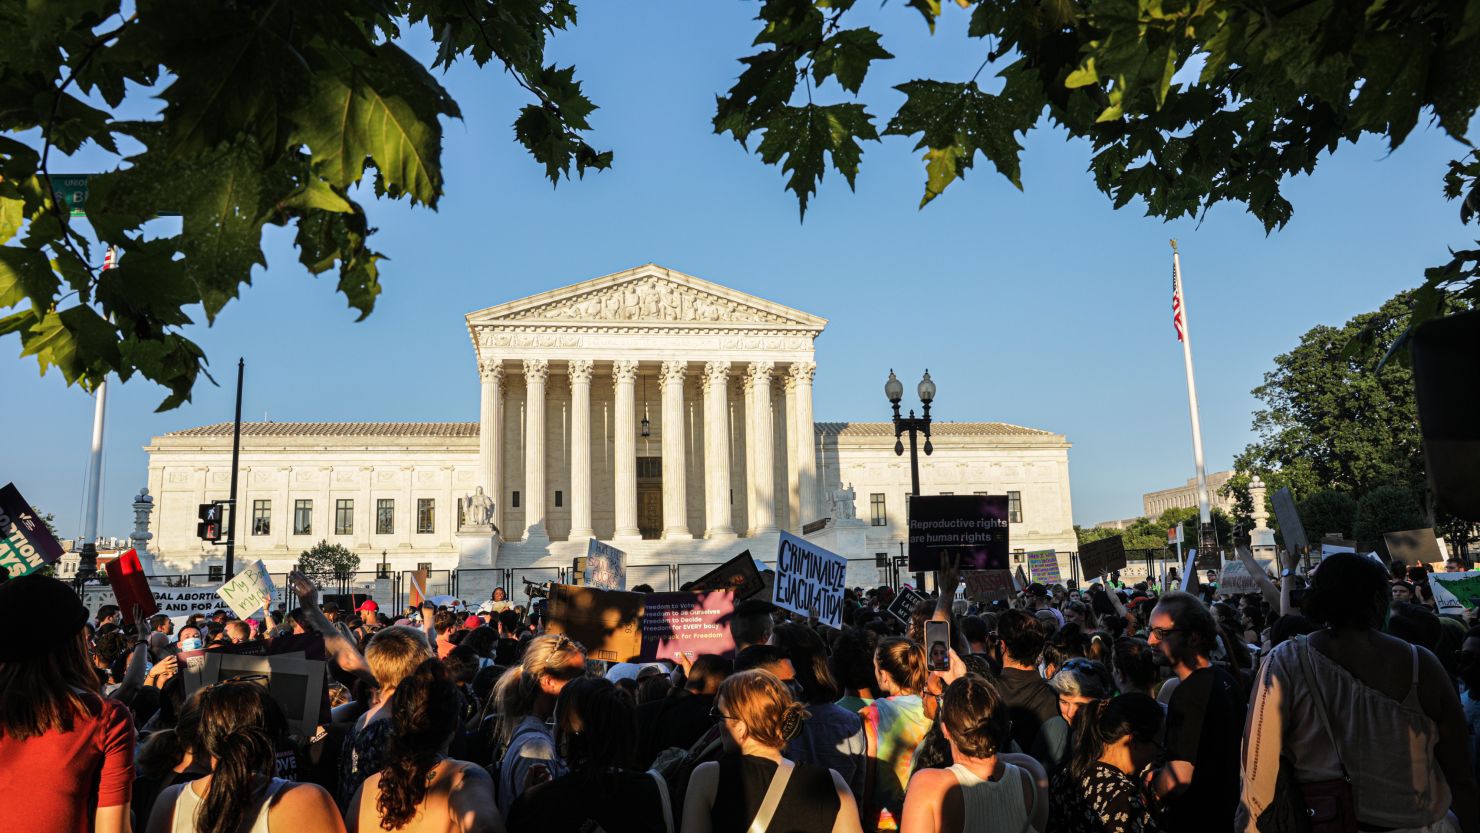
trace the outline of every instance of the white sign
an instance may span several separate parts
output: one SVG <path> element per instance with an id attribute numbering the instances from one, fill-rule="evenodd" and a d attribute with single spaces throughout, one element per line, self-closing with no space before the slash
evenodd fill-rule
<path id="1" fill-rule="evenodd" d="M 191 615 L 199 613 L 209 616 L 213 611 L 223 608 L 222 601 L 217 594 L 220 585 L 200 587 L 175 587 L 150 584 L 150 590 L 155 598 L 161 613 L 173 619 L 178 627 Z M 84 589 L 83 600 L 93 617 L 101 606 L 116 604 L 114 593 L 110 588 L 90 586 Z"/>
<path id="2" fill-rule="evenodd" d="M 245 620 L 271 604 L 276 589 L 262 561 L 258 561 L 240 572 L 217 590 L 217 594 L 233 611 L 239 619 Z"/>
<path id="3" fill-rule="evenodd" d="M 823 549 L 783 531 L 779 541 L 773 603 L 779 607 L 798 614 L 816 617 L 821 623 L 840 629 L 847 563 L 843 557 Z"/>
<path id="4" fill-rule="evenodd" d="M 592 538 L 589 542 L 583 577 L 584 584 L 597 589 L 626 591 L 626 553 Z"/>
<path id="5" fill-rule="evenodd" d="M 1254 576 L 1249 572 L 1244 562 L 1239 559 L 1225 563 L 1218 582 L 1218 593 L 1227 595 L 1259 592 L 1261 588 Z"/>

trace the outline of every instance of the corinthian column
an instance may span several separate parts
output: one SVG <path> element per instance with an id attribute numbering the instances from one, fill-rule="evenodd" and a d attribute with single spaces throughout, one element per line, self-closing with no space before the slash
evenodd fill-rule
<path id="1" fill-rule="evenodd" d="M 545 493 L 546 489 L 545 464 L 546 458 L 545 401 L 549 364 L 547 360 L 536 359 L 523 361 L 526 385 L 526 448 L 524 501 L 526 524 L 525 540 L 548 539 Z"/>
<path id="2" fill-rule="evenodd" d="M 615 392 L 614 417 L 615 527 L 614 539 L 640 539 L 641 533 L 637 524 L 636 452 L 635 386 L 639 363 L 629 360 L 614 361 L 613 374 Z"/>
<path id="3" fill-rule="evenodd" d="M 735 537 L 729 495 L 731 476 L 729 410 L 728 397 L 730 370 L 730 362 L 709 362 L 705 367 L 703 382 L 705 422 L 705 447 L 706 539 Z"/>
<path id="4" fill-rule="evenodd" d="M 479 362 L 479 370 L 481 382 L 478 485 L 483 486 L 487 495 L 494 501 L 494 526 L 502 531 L 504 500 L 502 476 L 503 472 L 503 384 L 504 372 L 502 360 L 486 357 Z"/>
<path id="5" fill-rule="evenodd" d="M 813 382 L 817 365 L 812 362 L 798 362 L 792 364 L 789 373 L 795 388 L 795 400 L 794 419 L 788 432 L 797 438 L 793 447 L 798 456 L 798 484 L 800 515 L 796 525 L 799 529 L 804 524 L 818 519 L 820 513 L 817 490 L 815 439 L 815 429 L 813 411 Z"/>
<path id="6" fill-rule="evenodd" d="M 784 388 L 781 403 L 782 412 L 781 419 L 775 421 L 778 426 L 784 426 L 786 443 L 785 456 L 785 494 L 787 511 L 787 520 L 786 529 L 795 534 L 801 534 L 800 505 L 800 456 L 797 445 L 799 439 L 795 430 L 796 400 L 796 379 L 788 372 L 782 379 Z"/>
<path id="7" fill-rule="evenodd" d="M 774 466 L 774 440 L 772 414 L 771 374 L 774 370 L 774 362 L 751 362 L 747 372 L 751 386 L 753 479 L 750 484 L 750 494 L 754 508 L 752 515 L 754 524 L 751 535 L 760 535 L 778 531 L 775 521 Z"/>
<path id="8" fill-rule="evenodd" d="M 573 360 L 568 363 L 568 373 L 571 389 L 571 528 L 568 539 L 574 541 L 593 537 L 592 516 L 590 410 L 590 384 L 593 373 L 593 362 L 589 360 Z"/>
<path id="9" fill-rule="evenodd" d="M 677 360 L 664 362 L 661 367 L 660 376 L 662 392 L 662 432 L 661 437 L 663 514 L 664 518 L 663 539 L 689 539 L 693 537 L 688 525 L 686 500 L 687 496 L 683 396 L 687 362 Z"/>

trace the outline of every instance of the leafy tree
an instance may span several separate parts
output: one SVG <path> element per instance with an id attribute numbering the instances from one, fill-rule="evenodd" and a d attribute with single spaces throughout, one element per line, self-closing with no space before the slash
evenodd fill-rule
<path id="1" fill-rule="evenodd" d="M 1430 525 L 1422 504 L 1409 485 L 1401 483 L 1388 483 L 1366 491 L 1357 503 L 1352 530 L 1353 535 L 1358 541 L 1369 542 L 1379 541 L 1384 533 L 1416 529 Z"/>
<path id="2" fill-rule="evenodd" d="M 411 24 L 425 24 L 437 46 L 434 69 L 465 58 L 499 67 L 531 95 L 513 124 L 514 137 L 554 181 L 612 164 L 585 139 L 593 109 L 572 69 L 545 62 L 549 39 L 576 21 L 574 0 L 387 0 L 381 3 L 184 0 L 91 0 L 46 4 L 0 0 L 0 245 L 0 282 L 0 335 L 17 334 L 23 354 L 91 389 L 109 373 L 144 376 L 170 389 L 161 409 L 186 401 L 206 362 L 200 347 L 179 333 L 197 302 L 211 321 L 265 263 L 260 244 L 266 225 L 295 226 L 300 261 L 315 274 L 337 269 L 339 289 L 363 318 L 380 290 L 380 261 L 363 208 L 349 195 L 368 173 L 376 195 L 434 208 L 445 187 L 440 161 L 442 121 L 460 114 L 455 100 L 397 43 Z M 1056 0 L 1034 3 L 958 0 L 984 58 L 970 78 L 914 79 L 896 88 L 905 99 L 883 123 L 858 96 L 873 62 L 892 58 L 879 31 L 847 25 L 854 0 L 761 0 L 759 33 L 734 85 L 717 99 L 713 127 L 780 167 L 803 215 L 828 165 L 853 184 L 866 143 L 895 135 L 915 141 L 925 167 L 922 206 L 969 173 L 980 154 L 1018 188 L 1024 137 L 1044 121 L 1091 145 L 1093 180 L 1118 209 L 1139 198 L 1151 217 L 1197 216 L 1221 200 L 1243 205 L 1271 231 L 1285 225 L 1294 210 L 1280 188 L 1290 176 L 1312 172 L 1323 154 L 1370 134 L 1399 147 L 1423 115 L 1465 144 L 1480 97 L 1480 17 L 1472 0 L 1290 0 L 1272 5 L 1220 0 Z M 118 156 L 118 168 L 94 179 L 86 211 L 97 238 L 122 250 L 116 269 L 103 274 L 56 193 L 55 161 L 89 143 Z M 1442 311 L 1447 294 L 1480 298 L 1479 243 L 1427 272 L 1412 307 L 1393 311 L 1416 321 Z M 1454 159 L 1442 187 L 1468 224 L 1480 209 L 1480 154 Z M 163 210 L 182 215 L 182 234 L 146 239 L 142 223 Z M 137 99 L 158 94 L 165 107 L 151 119 L 112 119 Z M 1350 343 L 1369 352 L 1390 326 L 1373 319 Z M 908 0 L 932 29 L 945 10 L 940 0 Z"/>
<path id="3" fill-rule="evenodd" d="M 1358 502 L 1349 492 L 1330 489 L 1316 492 L 1296 504 L 1305 532 L 1312 543 L 1318 543 L 1328 534 L 1346 538 L 1353 535 L 1354 523 L 1358 509 Z"/>
<path id="4" fill-rule="evenodd" d="M 322 540 L 310 548 L 301 553 L 298 568 L 303 573 L 317 582 L 324 583 L 333 580 L 341 581 L 350 578 L 358 570 L 359 557 L 340 544 L 329 544 L 326 540 Z"/>
<path id="5" fill-rule="evenodd" d="M 1162 536 L 1161 546 L 1165 546 L 1166 531 L 1177 525 L 1182 525 L 1184 547 L 1197 547 L 1200 539 L 1200 511 L 1195 507 L 1167 509 L 1154 521 Z M 1233 522 L 1229 515 L 1219 508 L 1213 508 L 1210 513 L 1215 532 L 1216 539 L 1220 547 L 1227 548 L 1232 546 L 1233 538 Z"/>

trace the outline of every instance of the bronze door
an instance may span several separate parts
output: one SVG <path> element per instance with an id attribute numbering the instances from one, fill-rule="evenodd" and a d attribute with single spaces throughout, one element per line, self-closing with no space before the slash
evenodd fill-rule
<path id="1" fill-rule="evenodd" d="M 661 486 L 655 485 L 651 486 L 639 485 L 637 494 L 638 500 L 638 526 L 643 539 L 655 540 L 661 537 L 663 520 L 662 511 L 662 493 Z"/>

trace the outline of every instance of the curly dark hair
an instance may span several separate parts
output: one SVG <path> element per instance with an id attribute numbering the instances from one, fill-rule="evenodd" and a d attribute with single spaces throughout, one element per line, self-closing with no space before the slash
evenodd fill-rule
<path id="1" fill-rule="evenodd" d="M 420 664 L 411 675 L 398 684 L 390 704 L 393 726 L 384 766 L 380 774 L 380 793 L 376 806 L 385 830 L 397 830 L 409 824 L 426 795 L 428 775 L 439 761 L 441 751 L 456 731 L 459 714 L 459 700 L 456 688 L 440 660 L 428 659 Z"/>
<path id="2" fill-rule="evenodd" d="M 1033 616 L 1019 609 L 1013 609 L 1002 613 L 998 620 L 997 631 L 999 639 L 1005 644 L 1007 654 L 1013 660 L 1020 663 L 1036 663 L 1042 651 L 1046 640 L 1043 631 Z"/>

